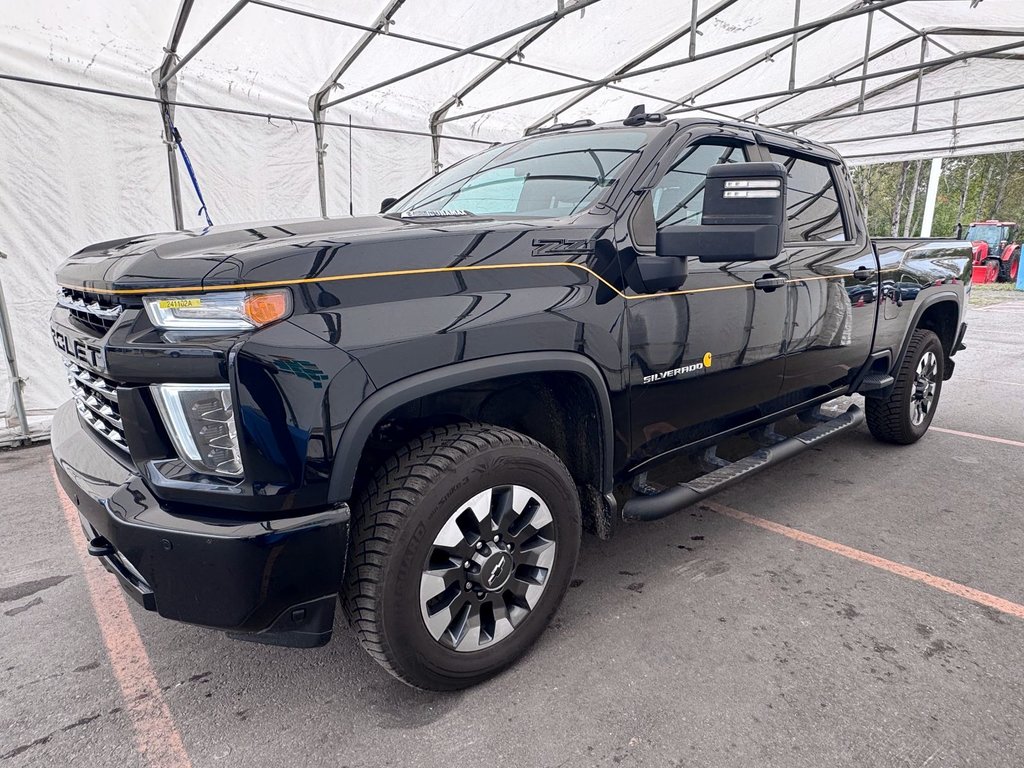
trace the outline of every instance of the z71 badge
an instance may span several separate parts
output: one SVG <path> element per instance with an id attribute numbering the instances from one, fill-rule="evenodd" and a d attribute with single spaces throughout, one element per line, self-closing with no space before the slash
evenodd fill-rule
<path id="1" fill-rule="evenodd" d="M 555 239 L 534 239 L 532 256 L 551 255 L 564 255 L 591 254 L 595 249 L 595 241 L 587 239 L 577 240 Z"/>
<path id="2" fill-rule="evenodd" d="M 643 383 L 648 384 L 666 379 L 688 374 L 696 373 L 710 368 L 712 364 L 712 353 L 706 351 L 701 361 L 690 364 L 666 371 L 644 376 Z"/>

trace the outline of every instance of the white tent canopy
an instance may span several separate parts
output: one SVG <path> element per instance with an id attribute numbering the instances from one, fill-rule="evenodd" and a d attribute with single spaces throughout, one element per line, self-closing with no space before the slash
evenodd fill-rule
<path id="1" fill-rule="evenodd" d="M 435 169 L 491 143 L 520 136 L 526 127 L 583 119 L 619 120 L 638 102 L 650 110 L 744 118 L 832 143 L 853 163 L 1024 149 L 1024 1 L 1004 0 L 508 0 L 213 0 L 0 1 L 0 278 L 6 290 L 28 410 L 42 417 L 68 395 L 46 329 L 55 266 L 68 254 L 89 243 L 139 232 L 206 226 L 190 178 L 170 139 L 170 123 L 180 131 L 214 223 L 373 212 L 383 197 L 407 190 Z M 11 406 L 11 382 L 0 365 L 0 416 Z"/>

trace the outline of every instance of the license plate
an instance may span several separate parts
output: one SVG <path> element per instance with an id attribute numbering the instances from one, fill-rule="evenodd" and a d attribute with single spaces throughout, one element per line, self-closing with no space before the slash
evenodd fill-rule
<path id="1" fill-rule="evenodd" d="M 54 344 L 62 353 L 74 361 L 82 363 L 87 366 L 101 371 L 105 369 L 105 362 L 102 349 L 96 346 L 91 345 L 82 339 L 71 336 L 58 328 L 51 326 L 51 332 Z"/>

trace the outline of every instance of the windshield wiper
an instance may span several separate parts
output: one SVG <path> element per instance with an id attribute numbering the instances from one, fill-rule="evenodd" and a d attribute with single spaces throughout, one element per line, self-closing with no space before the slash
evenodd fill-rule
<path id="1" fill-rule="evenodd" d="M 404 211 L 399 214 L 401 218 L 435 218 L 475 216 L 472 212 L 461 209 L 415 210 Z"/>

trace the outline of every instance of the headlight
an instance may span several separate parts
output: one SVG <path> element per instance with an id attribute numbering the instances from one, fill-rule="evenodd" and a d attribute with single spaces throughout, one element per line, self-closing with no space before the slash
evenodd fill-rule
<path id="1" fill-rule="evenodd" d="M 151 385 L 151 390 L 163 420 L 181 459 L 201 473 L 238 477 L 243 473 L 234 419 L 229 384 L 201 385 L 179 384 Z"/>
<path id="2" fill-rule="evenodd" d="M 271 291 L 210 293 L 194 296 L 152 296 L 143 299 L 150 321 L 158 328 L 176 330 L 220 331 L 253 329 L 287 317 L 291 311 L 291 297 L 289 291 L 283 289 Z"/>

